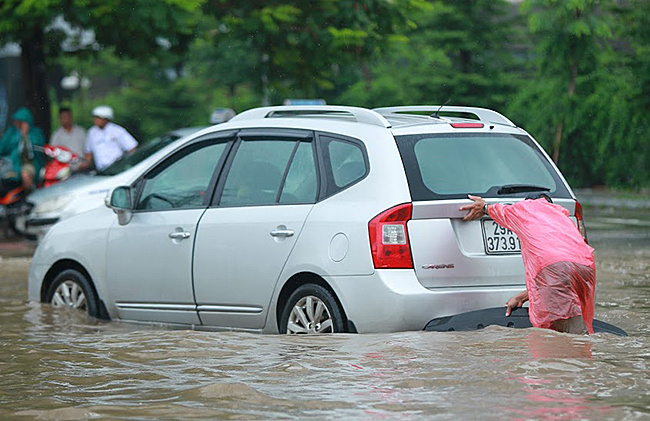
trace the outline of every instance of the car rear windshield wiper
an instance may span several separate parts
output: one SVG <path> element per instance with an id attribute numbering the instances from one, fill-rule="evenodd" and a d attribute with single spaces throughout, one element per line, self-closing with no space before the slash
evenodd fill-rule
<path id="1" fill-rule="evenodd" d="M 503 185 L 497 192 L 498 195 L 517 193 L 529 192 L 542 191 L 550 191 L 550 188 L 545 187 L 541 186 L 520 184 L 510 184 L 506 185 Z"/>

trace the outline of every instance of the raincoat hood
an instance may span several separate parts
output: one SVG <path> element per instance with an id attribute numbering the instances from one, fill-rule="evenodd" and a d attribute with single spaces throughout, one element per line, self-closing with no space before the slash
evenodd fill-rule
<path id="1" fill-rule="evenodd" d="M 28 122 L 30 126 L 33 126 L 33 117 L 31 112 L 25 107 L 20 107 L 12 116 L 12 120 L 23 121 L 24 121 Z"/>

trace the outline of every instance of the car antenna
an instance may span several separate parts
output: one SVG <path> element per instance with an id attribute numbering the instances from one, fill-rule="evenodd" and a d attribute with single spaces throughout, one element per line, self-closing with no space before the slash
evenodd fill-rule
<path id="1" fill-rule="evenodd" d="M 439 113 L 442 108 L 448 104 L 451 100 L 451 98 L 449 98 L 444 104 L 439 107 L 431 117 L 439 119 L 440 118 Z"/>

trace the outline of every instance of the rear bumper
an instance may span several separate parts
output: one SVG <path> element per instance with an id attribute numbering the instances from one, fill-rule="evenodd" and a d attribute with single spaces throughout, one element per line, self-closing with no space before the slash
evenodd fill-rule
<path id="1" fill-rule="evenodd" d="M 525 289 L 525 285 L 480 287 L 461 287 L 428 289 L 422 286 L 411 269 L 397 269 L 395 270 L 377 270 L 370 276 L 332 277 L 326 278 L 339 298 L 347 316 L 355 325 L 359 333 L 388 332 L 414 330 L 422 330 L 433 319 L 486 308 L 503 306 L 508 299 Z"/>

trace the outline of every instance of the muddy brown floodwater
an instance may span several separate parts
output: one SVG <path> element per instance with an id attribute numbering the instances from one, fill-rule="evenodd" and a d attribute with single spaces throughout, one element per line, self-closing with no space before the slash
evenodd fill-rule
<path id="1" fill-rule="evenodd" d="M 610 335 L 576 336 L 535 329 L 514 329 L 491 327 L 476 332 L 410 332 L 386 334 L 303 337 L 186 331 L 114 322 L 97 322 L 75 312 L 53 311 L 49 306 L 26 302 L 27 258 L 1 258 L 0 263 L 0 419 L 77 419 L 100 418 L 136 420 L 214 418 L 237 419 L 514 419 L 650 419 L 650 212 L 631 213 L 586 209 L 590 241 L 597 250 L 598 283 L 596 317 L 627 330 L 627 339 Z"/>

